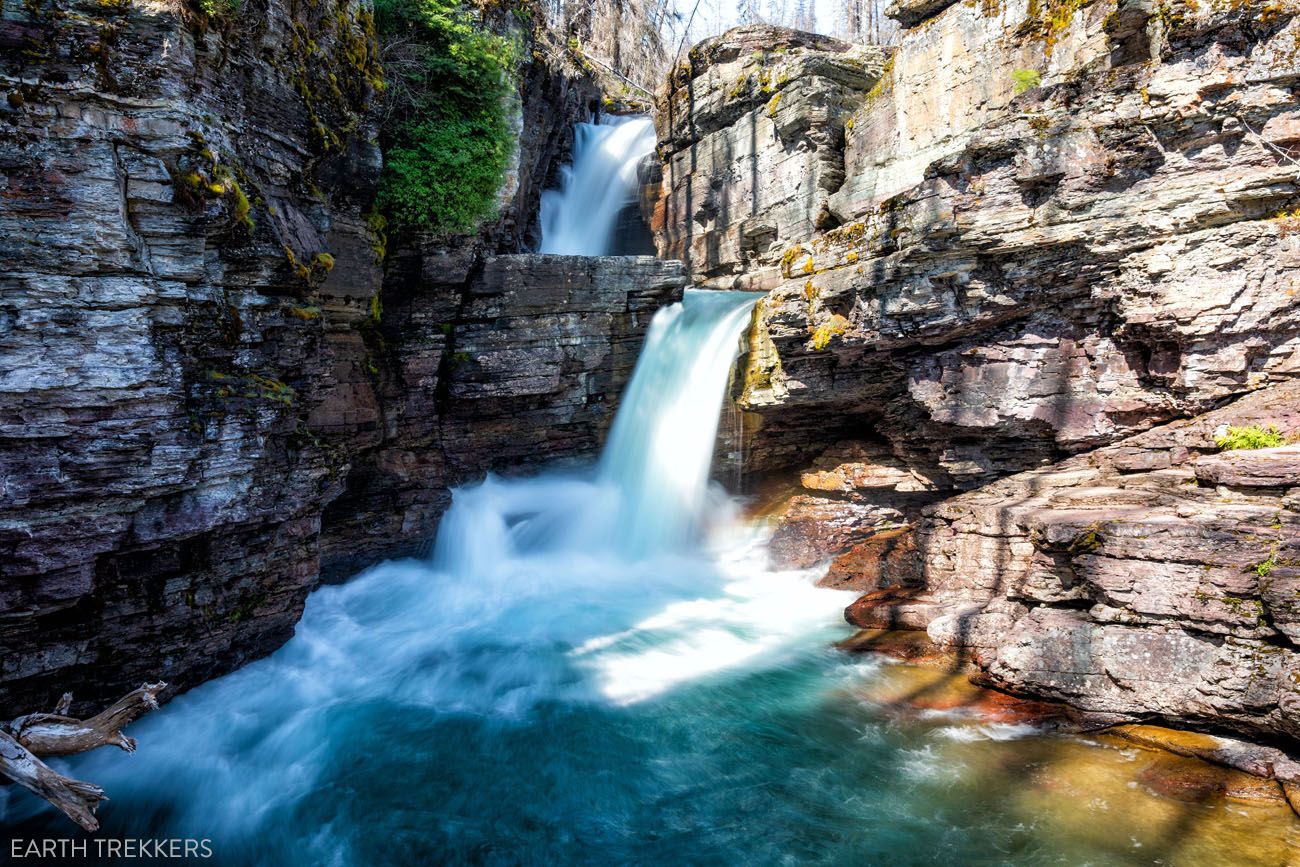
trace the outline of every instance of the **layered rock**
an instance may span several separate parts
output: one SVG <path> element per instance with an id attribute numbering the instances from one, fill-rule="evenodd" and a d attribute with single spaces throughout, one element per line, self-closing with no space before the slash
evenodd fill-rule
<path id="1" fill-rule="evenodd" d="M 425 553 L 453 486 L 481 478 L 485 472 L 527 473 L 547 464 L 594 457 L 600 447 L 654 311 L 680 298 L 687 279 L 682 264 L 645 257 L 566 257 L 547 254 L 491 257 L 470 273 L 465 264 L 425 255 L 406 264 L 423 265 L 424 275 L 391 281 L 385 292 L 383 318 L 368 340 L 383 348 L 373 356 L 376 397 L 374 438 L 352 447 L 344 494 L 326 507 L 322 541 L 323 570 L 327 577 L 344 577 L 382 557 Z M 350 427 L 361 402 L 349 393 L 317 410 L 322 428 Z"/>
<path id="2" fill-rule="evenodd" d="M 659 189 L 642 198 L 662 251 L 688 259 L 694 276 L 707 285 L 765 290 L 734 395 L 744 416 L 730 421 L 725 449 L 751 473 L 800 471 L 800 490 L 781 510 L 771 552 L 781 566 L 832 561 L 824 583 L 865 591 L 848 618 L 865 628 L 919 628 L 976 663 L 988 681 L 1023 694 L 1072 703 L 1100 719 L 1156 718 L 1178 726 L 1232 730 L 1257 742 L 1295 743 L 1299 669 L 1292 606 L 1299 478 L 1294 447 L 1219 454 L 1212 434 L 1221 424 L 1274 424 L 1294 434 L 1300 357 L 1300 117 L 1295 104 L 1300 5 L 1121 1 L 964 3 L 899 1 L 894 12 L 906 27 L 899 46 L 884 52 L 750 27 L 701 45 L 660 95 L 663 172 Z"/>
<path id="3" fill-rule="evenodd" d="M 755 472 L 802 465 L 836 440 L 884 437 L 899 460 L 938 470 L 959 490 L 1121 438 L 1296 372 L 1300 355 L 1300 305 L 1292 290 L 1300 272 L 1298 126 L 1294 90 L 1297 4 L 1272 4 L 1264 16 L 1247 4 L 1013 3 L 927 5 L 883 68 L 864 60 L 856 77 L 835 72 L 868 53 L 823 42 L 752 54 L 753 45 L 781 41 L 760 31 L 741 30 L 701 47 L 662 96 L 666 163 L 657 216 L 661 251 L 687 256 L 698 280 L 767 290 L 738 399 L 750 414 L 747 465 Z M 792 139 L 782 133 L 787 105 L 809 124 Z M 774 89 L 783 68 L 792 72 L 761 106 L 764 73 Z"/>
<path id="4" fill-rule="evenodd" d="M 656 113 L 663 163 L 660 193 L 647 202 L 662 256 L 690 261 L 697 282 L 729 288 L 734 276 L 780 255 L 781 244 L 808 237 L 825 225 L 828 197 L 844 183 L 844 122 L 884 70 L 887 51 L 873 47 L 854 47 L 830 38 L 763 25 L 741 28 L 697 45 L 671 76 Z"/>
<path id="5" fill-rule="evenodd" d="M 1219 453 L 1214 439 L 1228 426 L 1275 427 L 1286 436 L 1300 434 L 1300 382 L 1263 389 L 1218 411 L 1161 427 L 1058 464 L 1012 476 L 930 508 L 907 539 L 871 540 L 837 561 L 838 585 L 873 590 L 847 612 L 859 626 L 924 628 L 939 645 L 963 650 L 993 683 L 1020 693 L 1063 701 L 1111 719 L 1156 719 L 1183 726 L 1234 730 L 1260 741 L 1300 737 L 1300 501 L 1300 446 Z"/>
<path id="6" fill-rule="evenodd" d="M 27 4 L 24 18 L 0 21 L 5 40 L 4 191 L 0 204 L 0 247 L 5 261 L 0 349 L 0 462 L 5 494 L 0 507 L 0 573 L 3 577 L 3 704 L 17 711 L 44 706 L 66 687 L 87 701 L 177 673 L 188 683 L 272 648 L 290 634 L 314 575 L 320 504 L 337 493 L 343 460 L 305 426 L 305 416 L 329 385 L 315 376 L 333 352 L 324 323 L 358 316 L 381 279 L 362 213 L 380 171 L 378 152 L 368 143 L 367 104 L 379 76 L 368 11 L 343 1 L 300 10 L 276 3 L 248 10 L 243 30 L 196 12 L 130 4 Z"/>
<path id="7" fill-rule="evenodd" d="M 891 455 L 883 443 L 844 442 L 827 449 L 800 478 L 801 493 L 791 496 L 776 514 L 777 526 L 769 544 L 770 560 L 776 568 L 809 568 L 853 548 L 855 544 L 869 538 L 877 540 L 891 537 L 890 529 L 902 527 L 919 515 L 920 508 L 939 499 L 948 488 L 933 476 L 908 466 Z"/>
<path id="8" fill-rule="evenodd" d="M 368 7 L 345 0 L 305 5 L 251 0 L 213 16 L 188 7 L 60 1 L 7 7 L 0 28 L 0 257 L 0 662 L 0 704 L 17 713 L 50 706 L 67 689 L 88 704 L 151 680 L 186 687 L 269 651 L 287 638 L 322 570 L 336 575 L 385 555 L 416 552 L 431 536 L 449 487 L 507 463 L 579 457 L 593 452 L 652 310 L 681 291 L 682 269 L 643 258 L 596 262 L 492 256 L 527 241 L 539 191 L 563 148 L 562 128 L 588 110 L 596 89 L 539 56 L 522 74 L 518 126 L 527 137 L 502 196 L 502 215 L 477 237 L 419 242 L 381 263 L 384 240 L 369 209 L 380 169 L 370 105 L 380 78 Z"/>

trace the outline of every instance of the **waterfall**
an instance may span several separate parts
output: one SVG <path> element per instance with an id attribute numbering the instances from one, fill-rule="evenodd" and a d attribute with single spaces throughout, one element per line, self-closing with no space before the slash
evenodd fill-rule
<path id="1" fill-rule="evenodd" d="M 593 482 L 566 476 L 505 483 L 491 478 L 483 485 L 456 491 L 452 506 L 439 531 L 435 554 L 437 566 L 454 573 L 480 573 L 523 552 L 606 551 L 631 560 L 682 551 L 699 538 L 705 522 L 709 477 L 722 401 L 740 339 L 758 295 L 752 293 L 687 290 L 682 301 L 659 310 L 648 329 L 645 345 L 624 395 Z"/>
<path id="2" fill-rule="evenodd" d="M 655 150 L 656 134 L 651 119 L 644 117 L 612 117 L 595 124 L 583 123 L 576 124 L 572 165 L 561 168 L 561 189 L 542 192 L 540 217 L 542 237 L 539 253 L 597 256 L 609 254 L 619 212 L 635 200 L 637 189 L 637 167 L 642 158 Z"/>
<path id="3" fill-rule="evenodd" d="M 541 747 L 517 756 L 510 731 L 531 731 L 559 707 L 573 721 L 644 703 L 697 680 L 751 665 L 836 620 L 846 598 L 763 568 L 761 539 L 737 521 L 721 491 L 709 492 L 709 471 L 725 387 L 756 297 L 749 293 L 691 291 L 655 316 L 599 465 L 591 470 L 508 480 L 494 477 L 454 491 L 430 561 L 385 562 L 346 583 L 313 592 L 294 637 L 276 653 L 179 697 L 132 727 L 144 747 L 126 765 L 105 749 L 70 759 L 77 772 L 112 791 L 115 834 L 211 837 L 224 863 L 376 864 L 372 842 L 423 827 L 461 856 L 473 842 L 426 826 L 428 802 L 401 800 L 403 791 L 439 790 L 464 773 L 459 795 L 486 818 L 510 802 L 490 794 L 491 781 L 528 762 L 564 760 Z M 370 805 L 360 816 L 319 792 L 346 790 Z M 711 519 L 725 530 L 706 549 L 702 536 Z M 10 805 L 9 817 L 24 820 L 35 798 Z M 585 784 L 578 776 L 558 784 L 577 794 Z"/>
<path id="4" fill-rule="evenodd" d="M 746 326 L 758 294 L 688 290 L 682 303 L 659 311 L 648 332 L 645 348 L 625 394 L 601 460 L 600 478 L 621 492 L 618 533 L 625 552 L 636 557 L 682 547 L 699 528 L 714 450 L 722 399 L 737 352 L 737 342 Z"/>

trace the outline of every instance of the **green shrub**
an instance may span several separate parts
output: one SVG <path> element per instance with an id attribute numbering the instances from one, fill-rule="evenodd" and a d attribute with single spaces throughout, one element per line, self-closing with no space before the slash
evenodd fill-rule
<path id="1" fill-rule="evenodd" d="M 242 0 L 198 0 L 198 8 L 205 15 L 211 17 L 231 17 L 237 14 L 242 7 Z"/>
<path id="2" fill-rule="evenodd" d="M 1219 448 L 1223 450 L 1250 449 L 1270 448 L 1282 445 L 1286 440 L 1273 424 L 1267 429 L 1263 429 L 1258 424 L 1246 427 L 1229 427 L 1223 436 L 1217 437 L 1215 441 Z"/>
<path id="3" fill-rule="evenodd" d="M 1016 69 L 1011 74 L 1014 92 L 1017 94 L 1023 93 L 1033 88 L 1040 86 L 1041 82 L 1041 77 L 1040 73 L 1034 70 L 1024 69 Z"/>
<path id="4" fill-rule="evenodd" d="M 518 49 L 514 42 L 479 27 L 470 13 L 451 0 L 376 0 L 376 21 L 381 36 L 398 56 L 385 59 L 392 86 L 390 116 L 381 139 L 386 164 L 379 191 L 379 205 L 390 223 L 399 227 L 436 233 L 469 232 L 493 212 L 514 144 L 507 113 Z"/>

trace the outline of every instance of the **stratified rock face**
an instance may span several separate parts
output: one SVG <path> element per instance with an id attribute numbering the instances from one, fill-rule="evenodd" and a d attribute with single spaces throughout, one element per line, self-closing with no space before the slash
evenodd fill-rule
<path id="1" fill-rule="evenodd" d="M 375 357 L 379 426 L 375 438 L 357 447 L 346 478 L 346 492 L 326 508 L 321 563 L 326 577 L 344 577 L 384 556 L 425 554 L 454 485 L 480 479 L 485 472 L 527 473 L 545 464 L 591 458 L 598 451 L 655 310 L 680 298 L 687 281 L 683 265 L 647 257 L 574 257 L 531 255 L 493 257 L 471 273 L 464 260 L 426 255 L 409 263 L 424 267 L 423 276 L 389 280 L 381 326 L 370 342 L 386 344 L 384 353 Z M 317 411 L 320 426 L 349 428 L 358 402 L 349 394 Z"/>
<path id="2" fill-rule="evenodd" d="M 208 371 L 197 385 L 164 374 L 143 393 L 86 379 L 42 389 L 31 378 L 54 375 L 40 360 L 25 361 L 6 381 L 5 447 L 0 459 L 8 489 L 2 517 L 0 696 L 15 707 L 44 707 L 50 692 L 75 687 L 88 699 L 148 676 L 186 687 L 272 649 L 291 635 L 307 592 L 321 574 L 342 577 L 383 557 L 424 553 L 454 486 L 494 472 L 595 456 L 654 310 L 679 298 L 686 280 L 683 266 L 650 258 L 492 257 L 473 272 L 450 270 L 391 294 L 380 317 L 360 319 L 257 295 L 260 316 L 244 315 L 244 328 L 289 335 L 248 353 L 268 366 L 258 373 Z M 82 327 L 44 336 L 46 351 L 70 358 L 95 347 L 90 312 L 73 299 L 51 308 L 49 294 L 41 315 Z M 158 351 L 153 331 L 114 332 L 124 358 L 148 371 Z M 184 317 L 183 307 L 147 297 L 118 308 L 146 322 Z M 196 347 L 181 343 L 171 356 L 184 365 Z M 5 353 L 16 356 L 29 335 L 17 333 Z M 122 366 L 97 372 L 120 376 Z"/>
<path id="3" fill-rule="evenodd" d="M 1218 454 L 1212 434 L 1218 425 L 1275 424 L 1286 434 L 1300 429 L 1300 112 L 1297 92 L 1300 4 L 1124 0 L 968 2 L 898 0 L 892 13 L 909 28 L 890 54 L 746 28 L 700 46 L 661 97 L 662 183 L 642 197 L 662 250 L 689 260 L 694 276 L 710 285 L 764 290 L 735 396 L 743 412 L 731 450 L 750 471 L 802 469 L 801 489 L 780 514 L 771 552 L 778 565 L 808 566 L 835 558 L 824 582 L 867 592 L 846 614 L 859 626 L 928 628 L 931 638 L 972 655 L 987 677 L 1015 691 L 1071 703 L 1105 720 L 1149 715 L 1180 725 L 1234 728 L 1257 740 L 1300 738 L 1295 565 L 1300 562 L 1297 447 Z M 1191 423 L 1167 422 L 1215 410 Z"/>
<path id="4" fill-rule="evenodd" d="M 729 289 L 736 276 L 780 256 L 782 246 L 811 236 L 819 226 L 829 197 L 844 181 L 844 122 L 882 72 L 888 52 L 874 47 L 854 47 L 825 37 L 763 25 L 741 28 L 697 45 L 671 76 L 656 112 L 663 164 L 662 192 L 648 203 L 662 256 L 690 261 L 696 280 Z"/>
<path id="5" fill-rule="evenodd" d="M 940 645 L 968 649 L 974 661 L 997 683 L 1018 692 L 1068 702 L 1089 712 L 1121 718 L 1158 718 L 1178 725 L 1230 727 L 1257 739 L 1300 736 L 1300 493 L 1300 446 L 1217 453 L 1214 436 L 1224 425 L 1275 427 L 1285 435 L 1300 433 L 1300 382 L 1270 387 L 1196 419 L 1167 425 L 1050 467 L 1017 474 L 929 509 L 907 544 L 889 536 L 861 544 L 832 567 L 836 584 L 874 590 L 848 611 L 849 620 L 860 625 L 924 627 Z"/>
<path id="6" fill-rule="evenodd" d="M 770 561 L 776 568 L 809 568 L 853 549 L 857 543 L 872 539 L 873 552 L 881 537 L 919 516 L 919 509 L 940 499 L 950 488 L 941 476 L 930 475 L 910 467 L 890 454 L 888 448 L 880 443 L 843 442 L 826 450 L 800 478 L 802 492 L 790 498 L 777 516 L 777 525 L 769 544 Z M 832 577 L 828 584 L 839 587 L 840 582 Z"/>
<path id="7" fill-rule="evenodd" d="M 377 182 L 379 160 L 364 113 L 377 75 L 368 11 L 345 0 L 291 12 L 287 3 L 249 5 L 241 29 L 157 5 L 34 2 L 0 23 L 6 91 L 0 153 L 0 480 L 0 704 L 17 712 L 42 707 L 65 688 L 88 701 L 159 678 L 189 683 L 273 648 L 290 634 L 315 573 L 320 504 L 336 494 L 346 459 L 305 424 L 311 407 L 336 385 L 334 324 L 360 318 L 381 274 L 360 216 Z"/>
<path id="8" fill-rule="evenodd" d="M 884 436 L 899 459 L 938 469 L 960 490 L 1121 438 L 1296 373 L 1300 358 L 1300 198 L 1294 154 L 1300 141 L 1295 72 L 1300 3 L 1226 3 L 1010 2 L 908 5 L 923 22 L 907 32 L 880 75 L 873 59 L 859 65 L 859 77 L 836 72 L 853 58 L 875 57 L 828 44 L 762 53 L 699 51 L 665 95 L 660 250 L 689 258 L 697 279 L 767 289 L 739 400 L 751 414 L 747 461 L 753 471 L 801 465 L 836 440 Z M 764 72 L 773 84 L 789 69 L 781 99 L 759 107 Z M 673 234 L 684 221 L 690 238 Z"/>
<path id="9" fill-rule="evenodd" d="M 384 278 L 368 213 L 380 167 L 368 105 L 378 75 L 367 7 L 345 0 L 305 5 L 247 0 L 231 21 L 149 3 L 27 3 L 0 20 L 0 334 L 0 705 L 17 713 L 48 707 L 66 689 L 89 703 L 162 678 L 182 689 L 269 651 L 287 638 L 323 568 L 335 575 L 391 554 L 416 552 L 431 536 L 449 486 L 505 465 L 592 454 L 654 309 L 679 295 L 685 278 L 681 266 L 637 258 L 600 261 L 485 256 L 481 239 L 461 239 L 398 257 Z M 526 236 L 538 193 L 562 140 L 553 127 L 586 110 L 590 87 L 534 65 L 526 71 L 520 124 L 536 143 L 521 147 L 498 221 L 483 234 L 508 248 Z"/>

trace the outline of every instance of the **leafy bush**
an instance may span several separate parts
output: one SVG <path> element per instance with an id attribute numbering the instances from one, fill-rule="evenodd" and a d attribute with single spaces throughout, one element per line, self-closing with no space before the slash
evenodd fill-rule
<path id="1" fill-rule="evenodd" d="M 1033 88 L 1040 86 L 1041 82 L 1041 77 L 1040 73 L 1034 70 L 1026 69 L 1016 69 L 1011 74 L 1014 92 L 1017 94 L 1023 93 Z"/>
<path id="2" fill-rule="evenodd" d="M 1229 427 L 1224 435 L 1217 437 L 1215 441 L 1219 448 L 1223 450 L 1271 448 L 1282 445 L 1285 441 L 1283 436 L 1274 425 L 1270 425 L 1268 429 L 1264 429 L 1257 425 L 1245 427 Z"/>
<path id="3" fill-rule="evenodd" d="M 198 0 L 198 8 L 205 15 L 211 17 L 230 17 L 236 15 L 242 7 L 242 0 Z"/>
<path id="4" fill-rule="evenodd" d="M 384 62 L 392 88 L 389 119 L 382 134 L 385 168 L 379 191 L 379 204 L 390 223 L 400 227 L 436 233 L 473 231 L 493 210 L 514 145 L 507 115 L 507 96 L 512 92 L 518 45 L 477 25 L 472 15 L 452 0 L 376 0 L 376 21 L 382 39 L 392 47 Z"/>

